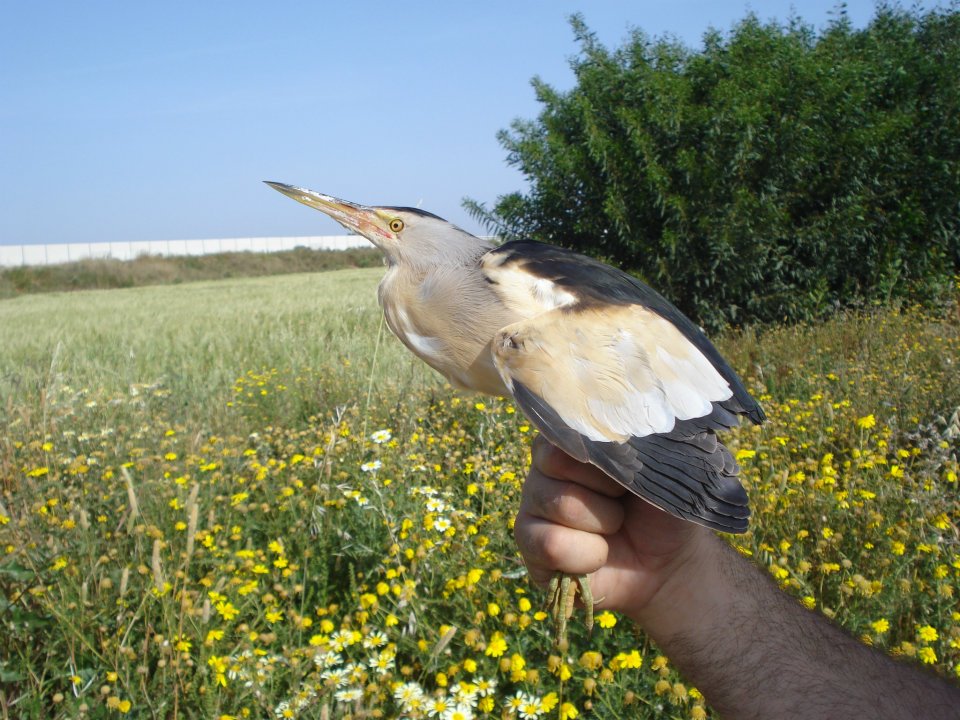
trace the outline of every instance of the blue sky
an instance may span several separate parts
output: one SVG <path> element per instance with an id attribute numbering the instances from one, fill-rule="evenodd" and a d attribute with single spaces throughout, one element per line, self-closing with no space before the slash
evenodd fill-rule
<path id="1" fill-rule="evenodd" d="M 785 0 L 746 3 L 742 0 L 604 1 L 527 0 L 471 2 L 195 2 L 0 2 L 0 244 L 186 239 L 259 236 L 341 234 L 339 226 L 262 185 L 264 179 L 301 185 L 361 203 L 420 206 L 475 231 L 479 229 L 460 206 L 465 195 L 491 204 L 498 195 L 524 187 L 520 174 L 508 166 L 494 135 L 517 117 L 534 118 L 538 110 L 529 81 L 536 74 L 561 90 L 573 85 L 568 61 L 577 51 L 567 18 L 579 11 L 604 44 L 617 47 L 634 26 L 656 37 L 669 33 L 695 48 L 707 27 L 727 30 L 751 9 L 763 19 L 790 18 L 796 5 Z M 804 0 L 800 17 L 820 28 L 837 8 L 833 0 Z M 856 26 L 864 26 L 873 14 L 873 2 L 849 1 L 846 11 Z"/>

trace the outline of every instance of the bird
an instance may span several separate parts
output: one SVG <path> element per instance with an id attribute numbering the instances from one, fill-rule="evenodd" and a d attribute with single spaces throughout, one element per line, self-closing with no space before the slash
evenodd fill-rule
<path id="1" fill-rule="evenodd" d="M 296 186 L 266 181 L 271 188 L 325 214 L 371 242 L 384 253 L 387 268 L 376 293 L 388 327 L 412 353 L 443 375 L 454 387 L 495 396 L 510 396 L 547 440 L 580 462 L 593 464 L 635 495 L 674 516 L 729 534 L 746 532 L 750 515 L 748 495 L 739 481 L 739 466 L 716 433 L 738 426 L 741 416 L 758 425 L 765 420 L 764 411 L 703 331 L 658 292 L 626 272 L 575 251 L 532 240 L 514 240 L 501 244 L 476 236 L 420 208 L 361 205 Z M 558 644 L 578 588 L 591 625 L 592 596 L 586 578 L 561 576 L 551 585 L 552 611 L 559 617 Z"/>

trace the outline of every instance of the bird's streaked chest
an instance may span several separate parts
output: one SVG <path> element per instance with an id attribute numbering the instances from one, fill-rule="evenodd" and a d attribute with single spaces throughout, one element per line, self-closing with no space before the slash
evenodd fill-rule
<path id="1" fill-rule="evenodd" d="M 460 269 L 441 268 L 418 274 L 394 267 L 389 269 L 378 289 L 379 300 L 389 328 L 411 351 L 459 387 L 494 394 L 503 394 L 505 390 L 490 356 L 490 342 L 500 328 L 519 319 L 499 302 L 481 276 L 464 272 Z"/>

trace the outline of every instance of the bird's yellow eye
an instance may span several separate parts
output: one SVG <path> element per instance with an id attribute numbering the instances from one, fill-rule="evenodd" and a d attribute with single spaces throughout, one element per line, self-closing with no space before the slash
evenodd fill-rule
<path id="1" fill-rule="evenodd" d="M 393 218 L 389 223 L 389 229 L 395 233 L 398 233 L 403 230 L 404 226 L 404 222 L 398 218 Z"/>

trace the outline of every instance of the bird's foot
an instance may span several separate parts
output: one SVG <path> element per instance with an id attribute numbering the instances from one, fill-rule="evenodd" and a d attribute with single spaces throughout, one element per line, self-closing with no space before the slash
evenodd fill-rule
<path id="1" fill-rule="evenodd" d="M 588 631 L 592 631 L 594 619 L 594 602 L 587 575 L 572 576 L 565 573 L 559 573 L 551 579 L 548 588 L 548 608 L 554 620 L 556 633 L 555 643 L 558 649 L 564 650 L 568 647 L 567 634 L 567 623 L 572 616 L 578 590 L 585 609 L 585 625 Z"/>

